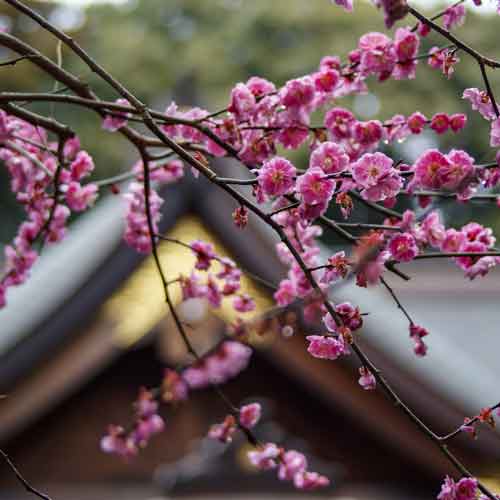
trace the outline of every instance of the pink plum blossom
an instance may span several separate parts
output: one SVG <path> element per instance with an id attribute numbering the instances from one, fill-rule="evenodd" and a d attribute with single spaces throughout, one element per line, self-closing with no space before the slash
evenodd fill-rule
<path id="1" fill-rule="evenodd" d="M 260 419 L 262 410 L 260 403 L 253 403 L 241 407 L 239 415 L 239 421 L 242 426 L 248 429 L 252 428 L 257 424 Z"/>
<path id="2" fill-rule="evenodd" d="M 296 169 L 289 161 L 281 157 L 276 157 L 267 161 L 266 161 L 258 171 L 258 183 L 264 194 L 271 197 L 286 194 L 291 190 L 294 185 L 294 181 L 296 174 Z"/>

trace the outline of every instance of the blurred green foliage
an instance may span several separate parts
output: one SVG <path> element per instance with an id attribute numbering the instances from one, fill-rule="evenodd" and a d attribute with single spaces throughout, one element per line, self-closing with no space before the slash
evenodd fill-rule
<path id="1" fill-rule="evenodd" d="M 357 1 L 354 16 L 324 0 L 136 0 L 122 6 L 99 5 L 80 11 L 54 3 L 31 2 L 32 6 L 69 27 L 72 35 L 108 70 L 142 99 L 162 109 L 174 95 L 181 104 L 200 103 L 212 111 L 226 105 L 231 86 L 253 75 L 260 75 L 280 84 L 291 78 L 314 70 L 323 54 L 340 55 L 342 59 L 355 47 L 360 36 L 367 31 L 384 31 L 382 15 L 367 3 Z M 463 135 L 446 134 L 441 140 L 443 148 L 458 147 L 470 150 L 480 159 L 489 160 L 494 156 L 488 145 L 488 125 L 460 99 L 464 87 L 483 86 L 478 68 L 472 60 L 459 53 L 462 60 L 457 66 L 455 76 L 448 82 L 441 73 L 428 67 L 421 61 L 416 81 L 372 83 L 371 88 L 377 95 L 381 106 L 377 118 L 386 119 L 396 113 L 410 114 L 417 109 L 430 116 L 436 111 L 469 112 L 469 124 Z M 101 131 L 97 115 L 74 107 L 31 105 L 32 109 L 54 112 L 57 118 L 68 121 L 79 132 L 83 144 L 95 157 L 100 177 L 128 168 L 134 159 L 129 145 L 117 135 Z M 465 26 L 457 30 L 458 35 L 487 55 L 500 57 L 497 41 L 498 17 L 477 16 L 470 12 Z M 51 91 L 55 84 L 24 60 L 15 66 L 1 67 L 0 90 Z M 51 57 L 56 57 L 56 42 L 52 37 L 5 5 L 0 5 L 0 14 L 11 21 L 11 31 Z M 82 77 L 104 98 L 115 99 L 117 95 L 64 48 L 62 66 Z M 432 45 L 445 45 L 436 35 L 429 35 L 420 51 L 425 54 Z M 3 175 L 0 199 L 3 207 L 9 200 Z M 500 88 L 500 75 L 493 74 L 493 87 Z M 4 240 L 11 227 L 7 223 L 0 235 Z M 5 51 L 1 51 L 2 61 L 12 56 Z M 341 104 L 351 106 L 351 98 Z"/>

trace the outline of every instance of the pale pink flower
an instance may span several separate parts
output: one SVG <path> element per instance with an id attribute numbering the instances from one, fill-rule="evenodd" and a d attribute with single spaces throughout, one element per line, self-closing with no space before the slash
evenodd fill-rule
<path id="1" fill-rule="evenodd" d="M 499 147 L 500 145 L 500 118 L 498 118 L 491 122 L 490 141 L 490 146 L 493 147 Z"/>
<path id="2" fill-rule="evenodd" d="M 351 12 L 353 11 L 353 1 L 351 0 L 331 0 L 331 2 L 336 4 L 344 8 L 346 11 Z"/>
<path id="3" fill-rule="evenodd" d="M 432 211 L 426 216 L 422 222 L 421 227 L 421 234 L 418 236 L 426 241 L 425 242 L 432 246 L 432 247 L 439 248 L 446 237 L 446 232 L 444 227 L 440 219 L 439 213 L 436 211 Z"/>
<path id="4" fill-rule="evenodd" d="M 377 152 L 376 153 L 363 155 L 359 160 L 352 164 L 352 170 L 353 178 L 358 185 L 365 188 L 371 187 L 377 185 L 380 180 L 392 171 L 393 161 L 383 153 Z"/>
<path id="5" fill-rule="evenodd" d="M 278 464 L 278 460 L 277 460 L 281 453 L 281 451 L 275 443 L 266 443 L 264 446 L 256 450 L 248 452 L 248 457 L 251 463 L 256 467 L 263 470 L 267 470 L 271 469 L 276 468 Z"/>
<path id="6" fill-rule="evenodd" d="M 252 428 L 257 424 L 261 417 L 261 413 L 262 411 L 260 403 L 251 403 L 251 404 L 240 407 L 239 420 L 240 424 L 244 427 L 248 429 Z"/>
<path id="7" fill-rule="evenodd" d="M 315 489 L 319 487 L 324 487 L 329 486 L 330 482 L 328 478 L 315 472 L 304 471 L 297 473 L 294 477 L 294 485 L 297 489 L 306 490 L 311 490 Z"/>
<path id="8" fill-rule="evenodd" d="M 293 480 L 296 474 L 304 472 L 307 468 L 307 460 L 304 454 L 294 450 L 289 450 L 284 453 L 278 470 L 278 478 L 281 480 L 286 480 L 288 481 Z"/>
<path id="9" fill-rule="evenodd" d="M 102 128 L 111 132 L 114 132 L 127 125 L 129 115 L 131 114 L 118 111 L 113 111 L 113 115 L 106 115 L 102 123 Z M 131 104 L 125 99 L 117 99 L 115 102 L 120 105 L 128 106 Z"/>
<path id="10" fill-rule="evenodd" d="M 462 97 L 470 102 L 473 110 L 477 110 L 484 118 L 488 120 L 492 120 L 496 118 L 496 116 L 490 99 L 487 93 L 476 88 L 467 88 L 463 93 Z"/>
<path id="11" fill-rule="evenodd" d="M 237 428 L 235 418 L 231 415 L 227 415 L 225 419 L 222 423 L 212 425 L 209 431 L 208 436 L 212 439 L 218 440 L 223 443 L 230 443 Z"/>
<path id="12" fill-rule="evenodd" d="M 374 390 L 376 387 L 376 380 L 374 376 L 370 370 L 363 365 L 359 370 L 360 377 L 358 381 L 359 385 L 365 390 Z"/>

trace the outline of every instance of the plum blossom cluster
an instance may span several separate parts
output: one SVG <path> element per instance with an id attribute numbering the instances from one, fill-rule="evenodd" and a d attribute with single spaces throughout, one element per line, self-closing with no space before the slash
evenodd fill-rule
<path id="1" fill-rule="evenodd" d="M 140 449 L 145 447 L 153 436 L 164 430 L 165 422 L 158 413 L 160 402 L 174 404 L 187 400 L 190 390 L 199 389 L 224 383 L 245 369 L 250 359 L 252 351 L 250 347 L 233 340 L 226 340 L 219 345 L 215 351 L 197 361 L 180 372 L 166 368 L 161 386 L 157 389 L 149 390 L 141 388 L 138 399 L 134 404 L 135 414 L 135 420 L 129 431 L 118 425 L 110 425 L 107 433 L 101 440 L 101 448 L 104 452 L 112 454 L 128 459 L 136 455 Z M 253 404 L 241 408 L 240 415 L 240 424 L 249 428 L 256 424 L 260 417 L 260 406 Z"/>
<path id="2" fill-rule="evenodd" d="M 464 272 L 466 277 L 470 279 L 485 275 L 495 266 L 500 263 L 500 258 L 496 256 L 482 255 L 493 249 L 496 241 L 491 229 L 474 222 L 468 223 L 459 229 L 445 228 L 437 211 L 432 211 L 419 223 L 414 223 L 414 216 L 412 212 L 406 212 L 403 224 L 409 224 L 406 232 L 393 236 L 389 243 L 390 258 L 402 262 L 410 261 L 419 255 L 421 249 L 429 247 L 439 250 L 444 253 L 457 254 L 462 254 L 451 258 Z"/>
<path id="3" fill-rule="evenodd" d="M 240 313 L 246 313 L 254 310 L 256 306 L 254 299 L 246 293 L 239 293 L 240 286 L 241 271 L 232 260 L 226 257 L 221 257 L 216 254 L 212 245 L 199 240 L 195 240 L 189 246 L 196 258 L 194 268 L 199 271 L 207 271 L 207 276 L 206 280 L 202 281 L 200 273 L 194 271 L 188 276 L 181 276 L 179 280 L 181 288 L 183 300 L 194 298 L 205 298 L 212 307 L 219 308 L 224 297 L 232 297 L 232 305 L 235 310 Z M 211 265 L 219 263 L 219 270 L 214 272 Z"/>
<path id="4" fill-rule="evenodd" d="M 126 431 L 123 427 L 115 425 L 109 425 L 108 432 L 101 440 L 101 449 L 106 453 L 115 454 L 123 458 L 128 459 L 136 455 L 140 449 L 146 446 L 152 436 L 164 430 L 165 426 L 164 420 L 158 413 L 159 405 L 151 391 L 141 388 L 138 399 L 134 404 L 136 415 L 134 424 L 130 430 Z"/>
<path id="5" fill-rule="evenodd" d="M 477 480 L 474 478 L 464 477 L 457 482 L 448 476 L 447 475 L 441 487 L 441 490 L 437 497 L 438 500 L 475 500 L 479 499 L 482 500 L 488 498 L 481 494 L 477 486 Z"/>
<path id="6" fill-rule="evenodd" d="M 308 463 L 307 458 L 300 452 L 293 450 L 285 450 L 274 443 L 270 442 L 263 445 L 259 445 L 259 449 L 248 452 L 248 457 L 251 463 L 256 467 L 262 470 L 266 470 L 277 469 L 278 478 L 283 481 L 292 481 L 296 488 L 302 490 L 312 490 L 321 487 L 327 487 L 330 483 L 328 478 L 316 472 L 307 471 Z"/>
<path id="7" fill-rule="evenodd" d="M 493 407 L 488 407 L 481 409 L 478 415 L 471 418 L 467 416 L 464 420 L 464 424 L 460 427 L 460 431 L 467 433 L 476 439 L 478 432 L 478 424 L 483 424 L 487 425 L 493 429 L 496 425 L 495 416 L 500 417 L 499 405 L 498 404 Z"/>
<path id="8" fill-rule="evenodd" d="M 182 377 L 190 389 L 199 389 L 215 385 L 222 384 L 233 378 L 246 368 L 250 360 L 252 349 L 246 345 L 233 340 L 226 340 L 217 348 L 215 352 L 204 357 L 184 370 Z"/>
<path id="9" fill-rule="evenodd" d="M 496 114 L 496 109 L 490 97 L 486 91 L 482 91 L 476 88 L 468 88 L 463 93 L 463 98 L 469 101 L 472 107 L 472 109 L 477 111 L 487 120 L 491 122 L 490 139 L 490 147 L 500 147 L 500 117 Z"/>
<path id="10" fill-rule="evenodd" d="M 83 180 L 94 170 L 94 164 L 90 155 L 81 149 L 79 140 L 75 137 L 66 140 L 62 151 L 58 153 L 59 144 L 49 141 L 47 131 L 0 110 L 0 156 L 10 176 L 10 186 L 19 204 L 23 206 L 27 218 L 19 227 L 16 235 L 11 244 L 5 246 L 5 262 L 0 281 L 0 307 L 5 306 L 7 288 L 24 283 L 29 276 L 30 270 L 38 257 L 36 242 L 56 243 L 62 240 L 66 233 L 67 222 L 72 212 L 81 212 L 92 206 L 97 196 L 97 186 L 92 183 L 81 184 Z"/>
<path id="11" fill-rule="evenodd" d="M 239 410 L 237 417 L 232 414 L 228 414 L 222 423 L 214 424 L 210 429 L 208 435 L 210 438 L 218 440 L 223 443 L 227 443 L 231 442 L 234 434 L 237 430 L 238 426 L 248 430 L 256 426 L 260 419 L 262 410 L 260 403 L 252 403 L 247 405 L 242 406 Z"/>

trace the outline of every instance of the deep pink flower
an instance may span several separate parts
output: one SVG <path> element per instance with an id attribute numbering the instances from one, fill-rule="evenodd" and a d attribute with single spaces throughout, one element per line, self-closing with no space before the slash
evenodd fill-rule
<path id="1" fill-rule="evenodd" d="M 89 175 L 94 169 L 94 164 L 91 156 L 85 151 L 79 151 L 74 159 L 70 165 L 71 176 L 71 180 L 75 181 L 79 181 L 83 178 Z"/>
<path id="2" fill-rule="evenodd" d="M 440 250 L 443 252 L 450 253 L 459 252 L 466 240 L 466 236 L 462 231 L 458 231 L 452 228 L 445 230 L 444 237 L 440 244 Z"/>
<path id="3" fill-rule="evenodd" d="M 307 350 L 314 358 L 334 360 L 340 356 L 349 353 L 349 350 L 342 336 L 337 338 L 330 336 L 312 335 L 306 337 L 306 340 L 310 342 L 309 346 Z"/>
<path id="4" fill-rule="evenodd" d="M 231 99 L 227 110 L 234 115 L 236 121 L 239 122 L 247 120 L 252 116 L 256 108 L 256 101 L 255 96 L 249 88 L 244 83 L 238 83 L 231 91 Z"/>
<path id="5" fill-rule="evenodd" d="M 351 124 L 355 122 L 355 118 L 352 112 L 343 108 L 338 107 L 330 109 L 325 115 L 324 122 L 326 127 L 330 132 L 334 138 L 338 140 L 350 137 L 351 133 Z"/>
<path id="6" fill-rule="evenodd" d="M 222 294 L 217 283 L 211 274 L 209 273 L 206 288 L 206 297 L 209 303 L 212 307 L 216 308 L 220 307 L 222 300 Z"/>
<path id="7" fill-rule="evenodd" d="M 411 234 L 407 233 L 396 234 L 396 235 L 392 237 L 389 243 L 389 250 L 391 253 L 393 259 L 402 262 L 408 262 L 414 259 L 417 254 L 418 256 L 418 247 L 416 243 L 415 239 Z"/>
<path id="8" fill-rule="evenodd" d="M 260 97 L 266 94 L 273 93 L 276 89 L 275 85 L 271 82 L 263 78 L 254 76 L 250 78 L 246 83 L 246 87 L 250 89 L 250 90 L 256 97 Z"/>
<path id="9" fill-rule="evenodd" d="M 339 71 L 332 69 L 323 69 L 313 74 L 313 78 L 316 90 L 320 92 L 331 93 L 336 87 L 339 82 L 340 78 Z"/>
<path id="10" fill-rule="evenodd" d="M 70 182 L 65 193 L 65 198 L 68 205 L 71 210 L 78 211 L 83 211 L 93 205 L 97 197 L 97 186 L 94 184 L 86 184 L 85 186 L 81 186 L 79 182 L 72 181 L 74 182 Z"/>
<path id="11" fill-rule="evenodd" d="M 183 300 L 187 300 L 191 298 L 198 298 L 205 297 L 207 293 L 207 289 L 205 285 L 200 285 L 199 278 L 193 271 L 189 277 L 183 276 L 180 277 L 180 283 L 182 294 Z"/>
<path id="12" fill-rule="evenodd" d="M 467 121 L 467 117 L 465 114 L 461 113 L 457 113 L 450 116 L 449 117 L 450 126 L 453 132 L 458 132 L 462 130 L 466 125 Z"/>
<path id="13" fill-rule="evenodd" d="M 317 167 L 313 167 L 308 169 L 305 174 L 298 177 L 296 184 L 297 193 L 300 193 L 302 200 L 307 204 L 314 204 L 329 203 L 333 195 L 336 183 L 334 179 L 329 179 L 321 168 Z"/>
<path id="14" fill-rule="evenodd" d="M 410 338 L 414 341 L 414 352 L 416 356 L 422 357 L 426 355 L 427 351 L 427 347 L 422 338 L 428 335 L 428 331 L 423 327 L 412 323 L 409 327 L 410 334 Z"/>
<path id="15" fill-rule="evenodd" d="M 354 140 L 358 142 L 364 146 L 368 146 L 375 145 L 382 139 L 383 134 L 383 130 L 381 122 L 377 120 L 372 120 L 365 122 L 355 122 L 352 129 L 352 133 Z"/>
<path id="16" fill-rule="evenodd" d="M 455 190 L 461 190 L 466 187 L 467 183 L 473 179 L 475 172 L 474 159 L 464 151 L 460 150 L 451 150 L 446 156 L 449 162 L 449 166 L 443 167 L 438 170 L 439 183 L 441 188 L 454 191 Z"/>
<path id="17" fill-rule="evenodd" d="M 342 322 L 342 326 L 347 327 L 349 330 L 354 331 L 360 328 L 363 322 L 359 307 L 355 307 L 349 302 L 345 302 L 335 305 L 334 309 L 340 318 Z M 339 332 L 340 330 L 331 314 L 328 312 L 322 318 L 325 325 L 330 332 Z"/>
<path id="18" fill-rule="evenodd" d="M 315 96 L 315 86 L 311 77 L 307 76 L 304 77 L 288 81 L 280 92 L 280 95 L 282 104 L 288 108 L 296 109 L 306 107 L 311 104 Z"/>
<path id="19" fill-rule="evenodd" d="M 336 143 L 328 141 L 320 144 L 311 154 L 309 164 L 310 168 L 318 167 L 328 174 L 335 174 L 340 173 L 346 170 L 349 164 L 349 158 L 342 147 Z"/>
<path id="20" fill-rule="evenodd" d="M 420 43 L 419 37 L 413 32 L 407 28 L 397 28 L 395 35 L 394 46 L 397 59 L 397 63 L 393 72 L 393 77 L 397 80 L 406 78 L 411 79 L 415 78 L 417 62 L 419 61 L 415 58 L 417 57 Z"/>
<path id="21" fill-rule="evenodd" d="M 434 46 L 429 50 L 429 54 L 428 63 L 432 68 L 437 69 L 442 69 L 444 60 L 444 49 Z"/>
<path id="22" fill-rule="evenodd" d="M 278 132 L 277 137 L 278 142 L 282 144 L 286 149 L 296 149 L 300 147 L 307 139 L 309 135 L 309 130 L 303 123 L 297 122 L 283 128 Z"/>
<path id="23" fill-rule="evenodd" d="M 190 243 L 191 249 L 195 255 L 197 260 L 196 261 L 195 268 L 201 270 L 207 270 L 211 265 L 212 261 L 216 256 L 214 249 L 212 244 L 204 242 L 200 240 L 196 240 Z"/>
<path id="24" fill-rule="evenodd" d="M 441 182 L 439 173 L 450 168 L 450 161 L 441 153 L 438 150 L 432 149 L 423 153 L 416 161 L 415 166 L 413 183 L 420 187 L 431 189 L 439 189 L 441 186 Z"/>
<path id="25" fill-rule="evenodd" d="M 297 291 L 295 285 L 293 281 L 289 279 L 286 279 L 281 281 L 277 291 L 274 294 L 274 298 L 276 302 L 279 306 L 284 306 L 288 305 L 292 302 L 297 298 Z"/>
<path id="26" fill-rule="evenodd" d="M 361 194 L 365 199 L 372 201 L 383 201 L 387 199 L 394 198 L 402 187 L 402 179 L 396 170 L 392 167 L 393 161 L 383 153 L 378 152 L 371 154 L 365 154 L 357 161 L 352 165 L 353 179 L 357 184 L 359 189 L 362 189 Z"/>
<path id="27" fill-rule="evenodd" d="M 430 128 L 434 130 L 437 134 L 441 134 L 445 133 L 448 129 L 450 125 L 449 119 L 447 113 L 436 113 L 431 119 Z"/>
<path id="28" fill-rule="evenodd" d="M 254 403 L 240 407 L 239 421 L 242 426 L 248 429 L 252 428 L 257 424 L 260 419 L 262 410 L 260 403 Z"/>
<path id="29" fill-rule="evenodd" d="M 377 153 L 363 155 L 359 160 L 352 165 L 352 170 L 353 178 L 360 187 L 367 188 L 377 185 L 380 180 L 388 174 L 391 173 L 393 162 L 391 158 L 380 152 L 375 152 Z"/>
<path id="30" fill-rule="evenodd" d="M 422 132 L 427 121 L 426 116 L 421 113 L 417 111 L 408 117 L 407 123 L 409 128 L 413 134 L 419 134 Z"/>
<path id="31" fill-rule="evenodd" d="M 296 169 L 287 159 L 280 157 L 276 157 L 267 161 L 266 161 L 258 171 L 258 183 L 264 194 L 268 196 L 278 196 L 289 193 L 293 187 L 296 174 Z"/>
<path id="32" fill-rule="evenodd" d="M 358 47 L 361 52 L 359 69 L 362 74 L 366 76 L 373 74 L 378 75 L 380 81 L 390 76 L 397 61 L 397 58 L 392 40 L 384 34 L 376 32 L 370 32 L 361 36 Z"/>
<path id="33" fill-rule="evenodd" d="M 456 500 L 475 500 L 477 497 L 477 479 L 465 477 L 460 479 L 456 485 Z"/>

